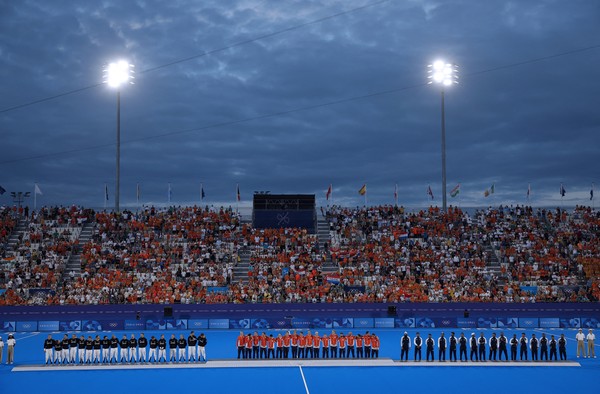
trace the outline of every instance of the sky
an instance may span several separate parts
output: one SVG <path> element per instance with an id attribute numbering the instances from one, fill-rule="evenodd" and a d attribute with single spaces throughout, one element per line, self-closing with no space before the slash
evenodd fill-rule
<path id="1" fill-rule="evenodd" d="M 113 206 L 115 189 L 117 92 L 103 83 L 103 66 L 121 58 L 135 65 L 135 84 L 121 87 L 121 207 L 167 203 L 169 182 L 173 204 L 234 205 L 238 183 L 243 206 L 250 203 L 254 191 L 315 194 L 319 205 L 326 205 L 325 193 L 330 184 L 334 187 L 330 204 L 353 206 L 366 204 L 357 190 L 367 184 L 367 204 L 393 204 L 396 184 L 399 204 L 415 207 L 441 204 L 441 87 L 427 84 L 427 65 L 439 59 L 458 65 L 460 83 L 445 89 L 445 109 L 448 205 L 471 206 L 528 203 L 535 206 L 590 205 L 592 182 L 600 186 L 600 22 L 600 3 L 596 0 L 203 0 L 119 0 L 24 0 L 0 3 L 0 184 L 7 192 L 0 196 L 0 205 L 12 205 L 11 191 L 33 192 L 38 183 L 37 205 Z M 454 198 L 448 194 L 460 183 L 460 193 Z M 563 198 L 559 193 L 561 182 L 567 192 Z M 494 184 L 494 194 L 483 196 Z M 200 201 L 201 186 L 207 197 Z M 426 193 L 430 186 L 435 199 Z"/>

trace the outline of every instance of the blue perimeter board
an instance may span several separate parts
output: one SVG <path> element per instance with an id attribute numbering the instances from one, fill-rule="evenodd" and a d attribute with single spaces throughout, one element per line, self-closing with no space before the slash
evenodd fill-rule
<path id="1" fill-rule="evenodd" d="M 362 367 L 297 367 L 163 369 L 70 371 L 35 372 L 11 372 L 12 367 L 4 364 L 0 367 L 0 393 L 40 393 L 49 391 L 95 393 L 177 392 L 190 390 L 209 393 L 242 393 L 246 394 L 291 393 L 307 393 L 302 374 L 310 394 L 339 392 L 344 393 L 358 393 L 375 392 L 388 393 L 407 392 L 484 393 L 529 392 L 550 393 L 586 391 L 595 393 L 600 375 L 600 362 L 596 359 L 576 359 L 575 329 L 542 329 L 532 330 L 506 329 L 505 335 L 526 333 L 529 338 L 533 332 L 538 336 L 543 332 L 557 336 L 564 332 L 568 340 L 568 360 L 581 362 L 581 367 L 510 367 L 504 366 L 478 367 L 468 364 L 457 367 L 392 367 L 368 366 L 368 359 Z M 494 329 L 369 329 L 381 338 L 381 356 L 398 360 L 400 338 L 405 330 L 412 338 L 417 330 L 425 337 L 430 333 L 437 339 L 442 330 L 449 336 L 450 331 L 464 332 L 467 337 L 474 331 L 478 337 L 481 331 L 489 338 Z M 49 333 L 16 333 L 16 365 L 44 364 L 43 341 Z M 239 330 L 207 330 L 207 355 L 209 359 L 232 359 L 238 356 L 235 343 Z M 189 330 L 143 331 L 147 337 L 182 333 L 187 336 Z M 139 331 L 97 332 L 102 336 L 115 334 L 119 339 L 123 334 L 139 336 Z M 76 332 L 80 334 L 96 336 L 95 332 Z M 53 337 L 61 337 L 65 332 L 56 332 Z M 269 330 L 275 335 L 283 331 Z M 365 331 L 353 330 L 354 335 Z M 414 356 L 411 348 L 409 360 Z M 1 333 L 5 340 L 8 333 Z"/>

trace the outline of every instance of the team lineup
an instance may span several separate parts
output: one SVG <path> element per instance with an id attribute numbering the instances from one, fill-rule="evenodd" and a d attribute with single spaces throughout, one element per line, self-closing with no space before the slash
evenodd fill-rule
<path id="1" fill-rule="evenodd" d="M 171 334 L 168 340 L 165 335 L 146 337 L 142 332 L 138 337 L 134 334 L 120 338 L 96 335 L 87 337 L 74 334 L 70 337 L 66 334 L 58 340 L 49 335 L 43 345 L 46 365 L 160 363 L 207 362 L 206 348 L 208 341 L 202 332 L 198 337 L 192 330 L 188 336 Z M 505 336 L 503 332 L 493 332 L 487 339 L 482 331 L 478 336 L 472 332 L 468 338 L 463 331 L 458 336 L 452 331 L 448 337 L 442 332 L 436 340 L 430 333 L 425 338 L 418 331 L 412 339 L 407 331 L 400 338 L 400 362 L 408 361 L 412 347 L 413 361 L 421 362 L 425 350 L 425 361 L 430 362 L 437 360 L 445 363 L 447 354 L 450 362 L 507 361 L 567 361 L 567 339 L 563 333 L 558 336 L 542 333 L 539 337 L 534 333 L 529 337 L 524 333 Z M 375 333 L 356 334 L 331 331 L 328 335 L 294 330 L 276 334 L 240 332 L 236 340 L 237 360 L 279 359 L 378 359 L 381 341 Z M 577 344 L 577 357 L 595 358 L 595 336 L 591 329 L 586 336 L 580 328 L 575 337 Z"/>

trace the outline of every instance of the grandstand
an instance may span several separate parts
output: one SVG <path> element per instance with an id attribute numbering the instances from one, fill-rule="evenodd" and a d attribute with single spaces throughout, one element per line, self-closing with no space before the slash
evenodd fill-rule
<path id="1" fill-rule="evenodd" d="M 230 208 L 213 209 L 193 207 L 162 209 L 150 208 L 137 212 L 124 212 L 120 215 L 77 208 L 45 208 L 25 218 L 9 208 L 2 211 L 2 264 L 0 305 L 12 305 L 207 303 L 373 302 L 384 303 L 424 302 L 586 302 L 599 300 L 599 215 L 588 208 L 578 207 L 572 211 L 510 207 L 476 210 L 472 215 L 452 207 L 445 214 L 435 208 L 409 213 L 400 208 L 380 206 L 363 208 L 332 207 L 308 228 L 258 228 Z"/>

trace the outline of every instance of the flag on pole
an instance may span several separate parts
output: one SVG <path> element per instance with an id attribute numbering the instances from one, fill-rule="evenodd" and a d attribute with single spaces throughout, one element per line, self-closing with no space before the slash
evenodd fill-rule
<path id="1" fill-rule="evenodd" d="M 495 192 L 495 184 L 492 184 L 490 191 L 490 194 L 494 194 Z"/>
<path id="2" fill-rule="evenodd" d="M 43 195 L 43 194 L 37 183 L 36 182 L 34 189 L 35 194 Z"/>
<path id="3" fill-rule="evenodd" d="M 460 184 L 458 184 L 451 190 L 450 194 L 453 198 L 457 196 L 460 192 Z"/>
<path id="4" fill-rule="evenodd" d="M 204 187 L 203 189 L 203 184 L 201 184 L 201 200 L 204 200 L 205 196 Z"/>
<path id="5" fill-rule="evenodd" d="M 141 195 L 141 192 L 140 185 L 141 184 L 137 183 L 136 188 L 136 197 L 137 203 L 139 203 Z"/>
<path id="6" fill-rule="evenodd" d="M 531 188 L 529 183 L 528 186 L 527 193 L 526 197 L 527 195 L 527 199 L 529 199 L 531 194 Z"/>
<path id="7" fill-rule="evenodd" d="M 560 193 L 561 197 L 564 197 L 566 193 L 566 189 L 564 187 L 562 183 L 561 184 L 560 189 Z"/>
<path id="8" fill-rule="evenodd" d="M 6 192 L 6 188 L 5 190 L 1 185 L 0 188 L 0 195 L 2 195 Z"/>
<path id="9" fill-rule="evenodd" d="M 332 193 L 332 184 L 330 184 L 327 190 L 326 195 L 326 199 L 328 202 L 330 198 Z"/>
<path id="10" fill-rule="evenodd" d="M 366 184 L 362 184 L 364 185 L 359 189 L 358 193 L 361 195 L 365 195 L 367 192 L 367 188 Z"/>
<path id="11" fill-rule="evenodd" d="M 590 193 L 590 200 L 593 200 L 594 198 L 594 183 L 592 183 Z M 3 190 L 0 186 L 0 194 L 2 194 L 1 191 Z"/>
<path id="12" fill-rule="evenodd" d="M 397 203 L 398 197 L 398 188 L 397 184 L 395 184 L 394 193 L 394 199 Z"/>
<path id="13" fill-rule="evenodd" d="M 108 187 L 106 183 L 105 186 L 105 201 L 108 201 L 109 199 L 108 191 Z"/>
<path id="14" fill-rule="evenodd" d="M 484 193 L 484 197 L 488 197 L 489 196 L 495 192 L 495 184 L 492 184 L 491 188 L 490 189 L 486 189 Z"/>
<path id="15" fill-rule="evenodd" d="M 238 202 L 241 201 L 241 196 L 239 184 L 237 184 L 236 194 L 236 198 Z"/>
<path id="16" fill-rule="evenodd" d="M 432 190 L 430 186 L 428 186 L 427 193 L 430 197 L 431 196 L 432 201 L 434 198 L 434 196 Z"/>
<path id="17" fill-rule="evenodd" d="M 168 201 L 170 204 L 172 197 L 172 192 L 171 183 L 168 183 Z"/>

